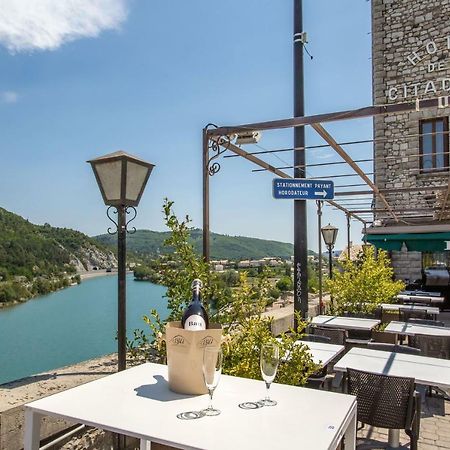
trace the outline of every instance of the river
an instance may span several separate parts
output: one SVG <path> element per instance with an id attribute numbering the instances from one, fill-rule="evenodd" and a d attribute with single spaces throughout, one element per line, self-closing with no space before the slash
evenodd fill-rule
<path id="1" fill-rule="evenodd" d="M 117 327 L 117 276 L 104 276 L 85 280 L 81 284 L 30 300 L 25 303 L 6 308 L 0 309 L 0 384 L 44 371 L 50 370 L 117 351 L 117 342 L 115 338 Z M 135 328 L 147 329 L 141 317 L 155 307 L 164 318 L 167 314 L 167 300 L 163 297 L 167 288 L 147 282 L 136 282 L 130 273 L 127 277 L 127 333 L 130 338 Z"/>

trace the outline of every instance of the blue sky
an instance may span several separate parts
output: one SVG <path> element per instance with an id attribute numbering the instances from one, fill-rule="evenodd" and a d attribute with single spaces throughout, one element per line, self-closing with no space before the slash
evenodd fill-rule
<path id="1" fill-rule="evenodd" d="M 67 0 L 42 0 L 40 10 L 13 8 L 13 0 L 6 0 L 0 19 L 0 148 L 2 159 L 0 185 L 0 205 L 35 222 L 78 229 L 91 235 L 103 233 L 109 225 L 99 191 L 86 160 L 120 149 L 157 164 L 138 209 L 137 228 L 164 230 L 161 208 L 164 196 L 174 201 L 178 215 L 190 214 L 195 226 L 201 226 L 202 202 L 201 160 L 201 130 L 206 123 L 229 125 L 292 117 L 292 0 L 229 0 L 225 2 L 209 2 L 205 0 L 76 0 L 66 12 Z M 309 38 L 308 49 L 315 59 L 305 58 L 306 114 L 313 114 L 371 105 L 370 3 L 365 0 L 304 0 L 304 26 Z M 211 179 L 211 229 L 216 232 L 288 241 L 293 241 L 293 211 L 291 201 L 272 200 L 270 173 L 252 173 L 251 163 L 235 158 L 223 160 L 221 171 Z M 327 125 L 338 140 L 371 139 L 371 119 Z M 284 148 L 292 145 L 292 130 L 265 133 L 260 143 L 264 149 Z M 345 216 L 325 207 L 323 223 L 331 222 L 340 227 L 337 249 L 346 245 Z M 310 203 L 308 222 L 309 248 L 317 249 L 315 208 Z M 329 149 L 307 152 L 309 163 L 337 160 Z M 349 171 L 344 165 L 309 170 L 308 176 L 321 176 Z M 347 149 L 354 158 L 371 157 L 371 146 L 354 146 Z M 275 166 L 293 162 L 291 152 L 264 158 Z M 352 240 L 359 241 L 361 227 L 353 221 Z M 323 143 L 309 130 L 306 141 L 310 145 Z M 260 150 L 248 145 L 247 151 Z"/>

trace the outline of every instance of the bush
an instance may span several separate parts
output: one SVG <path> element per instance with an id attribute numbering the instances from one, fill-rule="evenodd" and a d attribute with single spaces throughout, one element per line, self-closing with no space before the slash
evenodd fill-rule
<path id="1" fill-rule="evenodd" d="M 281 294 L 280 290 L 275 287 L 271 287 L 268 292 L 269 296 L 272 300 L 272 304 L 273 302 L 273 300 L 277 300 L 280 296 Z"/>
<path id="2" fill-rule="evenodd" d="M 166 200 L 163 207 L 166 224 L 172 233 L 163 245 L 173 248 L 173 252 L 163 257 L 161 268 L 162 283 L 167 287 L 167 293 L 169 314 L 168 321 L 180 320 L 184 309 L 190 301 L 191 295 L 190 285 L 194 278 L 200 278 L 203 282 L 203 301 L 205 308 L 210 310 L 210 321 L 222 324 L 224 341 L 223 349 L 224 355 L 223 370 L 225 374 L 260 379 L 259 354 L 262 343 L 276 342 L 270 331 L 271 318 L 261 316 L 269 298 L 270 286 L 265 271 L 250 284 L 245 271 L 241 273 L 237 286 L 233 290 L 226 287 L 215 272 L 210 272 L 209 267 L 195 252 L 188 240 L 189 234 L 189 217 L 184 221 L 179 221 L 172 211 L 173 203 Z M 276 381 L 288 384 L 304 384 L 309 375 L 318 370 L 318 366 L 313 362 L 310 354 L 304 345 L 295 345 L 296 341 L 302 336 L 307 323 L 297 316 L 298 328 L 289 334 L 283 335 L 279 343 L 281 356 L 290 351 L 290 360 L 282 363 L 277 374 Z M 165 344 L 162 338 L 166 326 L 154 309 L 149 316 L 145 316 L 144 320 L 150 328 L 150 336 L 139 330 L 135 330 L 133 340 L 127 344 L 132 355 L 139 360 L 150 352 L 158 357 L 161 362 L 165 361 Z M 209 306 L 209 299 L 214 299 L 214 311 Z"/>
<path id="3" fill-rule="evenodd" d="M 327 281 L 326 285 L 333 299 L 332 310 L 331 312 L 335 314 L 341 314 L 345 312 L 352 312 L 373 313 L 379 304 L 392 302 L 397 294 L 406 287 L 402 281 L 393 281 L 393 271 L 386 251 L 379 250 L 376 258 L 373 246 L 365 247 L 355 262 L 345 258 L 342 264 L 343 272 L 333 271 L 333 279 Z"/>

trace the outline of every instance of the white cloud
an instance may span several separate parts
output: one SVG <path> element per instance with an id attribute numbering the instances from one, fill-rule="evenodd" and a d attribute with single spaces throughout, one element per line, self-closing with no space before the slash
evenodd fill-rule
<path id="1" fill-rule="evenodd" d="M 37 50 L 54 50 L 65 43 L 84 37 L 96 37 L 104 30 L 117 29 L 127 16 L 126 0 L 1 0 L 0 15 L 0 44 L 5 46 L 12 53 Z"/>
<path id="2" fill-rule="evenodd" d="M 2 103 L 6 103 L 11 104 L 15 103 L 18 101 L 19 97 L 18 93 L 13 91 L 1 91 L 0 94 L 0 100 Z"/>

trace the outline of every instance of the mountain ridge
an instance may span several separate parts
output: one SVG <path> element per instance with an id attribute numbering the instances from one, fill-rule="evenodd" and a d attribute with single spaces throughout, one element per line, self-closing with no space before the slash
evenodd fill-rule
<path id="1" fill-rule="evenodd" d="M 239 259 L 258 259 L 266 257 L 279 257 L 285 259 L 290 258 L 293 254 L 293 244 L 272 240 L 268 240 L 244 236 L 233 236 L 216 233 L 211 233 L 210 237 L 211 255 L 211 259 L 228 259 L 232 260 Z M 167 253 L 171 250 L 163 245 L 164 240 L 170 236 L 170 231 L 162 232 L 150 230 L 138 230 L 133 234 L 127 236 L 127 250 L 138 255 L 153 256 L 163 253 Z M 193 245 L 197 253 L 201 255 L 202 247 L 202 230 L 197 228 L 190 231 L 190 241 Z M 115 237 L 107 234 L 93 236 L 97 241 L 112 248 L 115 243 Z"/>

